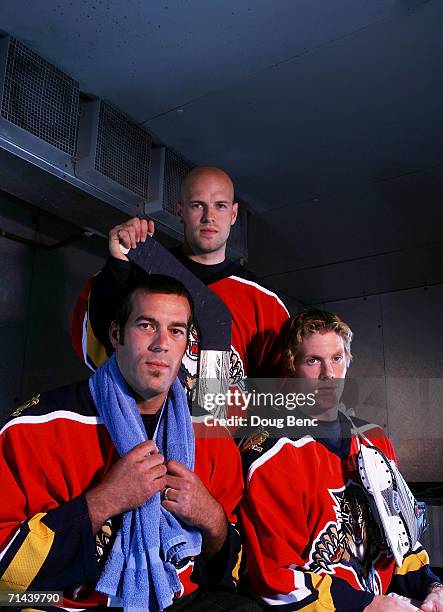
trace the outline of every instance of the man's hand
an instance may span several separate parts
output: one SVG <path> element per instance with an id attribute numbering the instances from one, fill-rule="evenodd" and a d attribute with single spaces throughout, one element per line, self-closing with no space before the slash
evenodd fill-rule
<path id="1" fill-rule="evenodd" d="M 154 494 L 164 489 L 166 485 L 165 475 L 167 470 L 164 461 L 164 457 L 159 453 L 156 444 L 151 440 L 147 440 L 137 446 L 117 461 L 106 475 L 101 483 L 86 493 L 86 499 L 94 533 L 96 533 L 107 519 L 126 511 L 140 506 Z"/>
<path id="2" fill-rule="evenodd" d="M 419 609 L 425 612 L 443 612 L 443 588 L 439 587 L 431 591 L 421 605 Z"/>
<path id="3" fill-rule="evenodd" d="M 196 474 L 179 462 L 171 460 L 166 463 L 167 473 L 165 480 L 167 499 L 163 499 L 162 503 L 163 507 L 187 524 L 196 527 L 202 532 L 203 540 L 203 553 L 208 558 L 212 557 L 222 547 L 227 535 L 227 520 L 223 508 L 211 495 Z"/>
<path id="4" fill-rule="evenodd" d="M 416 611 L 419 609 L 408 601 L 402 598 L 393 597 L 387 596 L 379 595 L 375 596 L 371 604 L 364 609 L 368 612 L 406 612 Z"/>
<path id="5" fill-rule="evenodd" d="M 122 246 L 127 249 L 136 248 L 138 242 L 145 242 L 148 235 L 153 236 L 155 229 L 154 221 L 135 217 L 126 222 L 116 226 L 109 231 L 109 247 L 110 255 L 118 259 L 125 260 L 129 260 L 119 247 Z"/>

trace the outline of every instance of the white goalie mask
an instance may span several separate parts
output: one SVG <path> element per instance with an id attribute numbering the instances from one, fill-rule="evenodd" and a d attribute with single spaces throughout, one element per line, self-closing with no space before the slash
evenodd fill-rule
<path id="1" fill-rule="evenodd" d="M 397 566 L 401 567 L 405 555 L 413 549 L 427 526 L 425 504 L 416 500 L 393 460 L 388 459 L 381 450 L 376 447 L 355 428 L 359 441 L 358 468 L 361 482 L 368 495 L 374 516 L 394 557 Z M 366 443 L 364 445 L 360 438 Z"/>

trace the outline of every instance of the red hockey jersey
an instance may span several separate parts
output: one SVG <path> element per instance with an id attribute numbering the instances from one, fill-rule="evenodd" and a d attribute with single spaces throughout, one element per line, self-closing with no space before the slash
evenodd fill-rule
<path id="1" fill-rule="evenodd" d="M 101 570 L 98 553 L 103 552 L 103 542 L 112 535 L 106 532 L 97 538 L 93 536 L 84 493 L 100 481 L 119 457 L 90 396 L 88 384 L 84 381 L 37 396 L 28 405 L 22 415 L 18 409 L 2 429 L 0 436 L 0 469 L 2 484 L 2 502 L 0 506 L 0 590 L 24 591 L 31 590 L 63 590 L 65 595 L 64 607 L 81 609 L 107 604 L 107 598 L 93 591 Z M 241 546 L 239 534 L 235 528 L 235 509 L 242 495 L 241 463 L 239 453 L 231 439 L 196 439 L 195 471 L 211 494 L 223 507 L 230 522 L 227 539 L 221 551 L 206 563 L 201 558 L 189 559 L 176 569 L 183 588 L 177 596 L 186 596 L 203 584 L 232 588 L 237 580 Z"/>
<path id="2" fill-rule="evenodd" d="M 184 265 L 222 299 L 231 311 L 232 317 L 232 332 L 230 378 L 233 385 L 247 376 L 252 377 L 276 377 L 282 374 L 278 336 L 282 323 L 288 318 L 288 313 L 283 303 L 276 294 L 262 286 L 252 274 L 237 264 L 227 260 L 221 264 L 207 266 L 190 260 L 182 254 L 181 248 L 171 250 L 179 261 Z M 100 273 L 88 281 L 77 302 L 72 321 L 72 335 L 74 348 L 83 361 L 93 369 L 101 365 L 112 351 L 108 336 L 109 325 L 113 317 L 113 306 L 118 295 L 127 282 L 137 274 L 136 268 L 129 262 L 119 260 L 110 257 Z M 197 375 L 198 337 L 194 329 L 183 362 L 188 381 L 187 386 L 191 387 Z"/>
<path id="3" fill-rule="evenodd" d="M 297 610 L 315 611 L 336 610 L 357 612 L 363 610 L 377 594 L 385 594 L 390 587 L 396 593 L 423 600 L 426 596 L 429 584 L 438 578 L 429 570 L 427 553 L 419 546 L 405 557 L 402 567 L 397 568 L 373 517 L 356 468 L 358 445 L 356 436 L 351 433 L 350 421 L 340 414 L 342 446 L 338 452 L 328 439 L 317 440 L 310 436 L 294 439 L 259 438 L 253 445 L 247 444 L 243 455 L 246 478 L 246 492 L 241 508 L 249 578 L 253 590 L 267 605 L 276 606 L 282 611 Z M 381 428 L 355 420 L 367 438 L 390 458 L 396 459 L 391 443 Z"/>

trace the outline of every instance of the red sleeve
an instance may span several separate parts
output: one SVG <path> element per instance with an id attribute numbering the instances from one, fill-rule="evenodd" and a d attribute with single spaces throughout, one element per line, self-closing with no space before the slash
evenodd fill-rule
<path id="1" fill-rule="evenodd" d="M 85 496 L 79 495 L 66 502 L 68 495 L 61 492 L 65 484 L 61 475 L 59 486 L 49 480 L 26 434 L 22 434 L 20 426 L 11 426 L 0 436 L 0 472 L 2 476 L 2 502 L 0 506 L 0 590 L 60 590 L 79 584 L 96 581 L 99 574 L 95 556 L 95 546 Z"/>
<path id="2" fill-rule="evenodd" d="M 196 437 L 195 466 L 195 471 L 212 495 L 224 508 L 228 521 L 236 523 L 236 509 L 242 497 L 243 491 L 243 483 L 241 461 L 239 450 L 230 437 L 220 438 L 202 438 Z"/>
<path id="3" fill-rule="evenodd" d="M 241 499 L 243 491 L 243 483 L 241 461 L 239 451 L 233 442 L 231 438 L 196 438 L 195 471 L 206 486 L 213 497 L 222 505 L 229 523 L 227 537 L 222 549 L 211 560 L 205 561 L 200 555 L 198 562 L 203 584 L 212 587 L 225 588 L 229 590 L 235 589 L 239 580 L 239 572 L 242 555 L 241 539 L 236 524 L 237 520 L 236 509 Z"/>
<path id="4" fill-rule="evenodd" d="M 234 276 L 227 278 L 210 285 L 211 289 L 225 302 L 232 314 L 232 347 L 237 354 L 236 358 L 242 361 L 237 368 L 240 377 L 279 377 L 284 373 L 281 364 L 279 335 L 282 324 L 289 316 L 283 303 L 276 294 L 265 288 L 255 281 Z"/>
<path id="5" fill-rule="evenodd" d="M 282 302 L 274 294 L 268 295 L 269 294 L 261 295 L 257 308 L 257 331 L 252 338 L 247 352 L 249 366 L 248 373 L 248 377 L 277 378 L 284 376 L 284 370 L 281 361 L 280 336 L 280 331 L 283 323 L 288 317 L 288 312 Z"/>
<path id="6" fill-rule="evenodd" d="M 88 300 L 95 277 L 91 277 L 86 283 L 78 297 L 74 308 L 71 320 L 71 332 L 72 344 L 74 349 L 81 361 L 85 361 L 86 359 L 83 348 L 85 324 L 87 320 L 88 306 Z"/>

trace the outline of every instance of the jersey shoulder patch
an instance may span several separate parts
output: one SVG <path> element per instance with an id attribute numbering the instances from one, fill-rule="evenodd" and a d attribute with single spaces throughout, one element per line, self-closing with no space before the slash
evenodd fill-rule
<path id="1" fill-rule="evenodd" d="M 23 416 L 43 416 L 58 410 L 70 411 L 85 416 L 97 416 L 97 411 L 90 394 L 88 381 L 84 380 L 51 390 L 33 395 L 30 399 L 18 406 L 11 414 L 7 421 Z"/>

